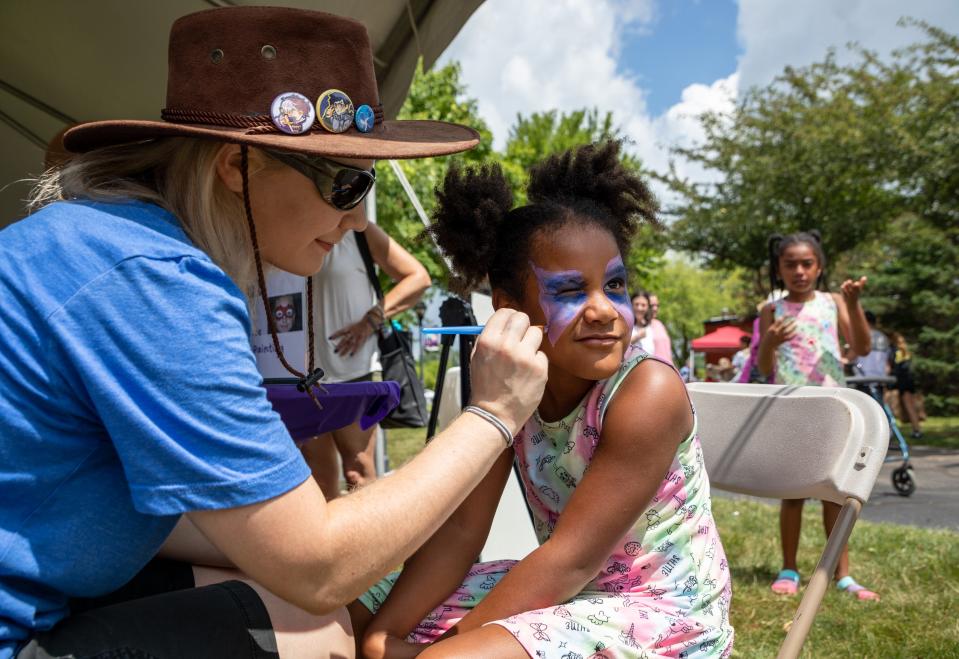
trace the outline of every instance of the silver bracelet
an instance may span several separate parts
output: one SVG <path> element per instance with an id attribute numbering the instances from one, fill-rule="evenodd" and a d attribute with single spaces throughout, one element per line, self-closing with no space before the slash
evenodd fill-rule
<path id="1" fill-rule="evenodd" d="M 507 448 L 512 447 L 514 442 L 514 437 L 507 426 L 497 417 L 493 414 L 479 407 L 472 405 L 464 407 L 463 412 L 470 412 L 486 420 L 499 430 L 505 440 Z"/>

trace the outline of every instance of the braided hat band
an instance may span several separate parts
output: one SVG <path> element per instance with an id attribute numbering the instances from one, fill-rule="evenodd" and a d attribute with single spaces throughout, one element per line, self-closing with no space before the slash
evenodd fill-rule
<path id="1" fill-rule="evenodd" d="M 168 122 L 182 124 L 195 124 L 236 128 L 248 128 L 245 134 L 252 135 L 281 132 L 275 125 L 270 114 L 234 114 L 190 109 L 164 108 L 161 112 L 161 119 Z M 373 108 L 375 124 L 383 123 L 384 117 L 382 104 L 375 104 Z M 316 123 L 310 128 L 310 132 L 325 132 L 320 124 Z"/>

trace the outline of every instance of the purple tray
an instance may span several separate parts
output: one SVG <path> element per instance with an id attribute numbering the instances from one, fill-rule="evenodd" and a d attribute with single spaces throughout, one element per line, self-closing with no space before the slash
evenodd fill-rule
<path id="1" fill-rule="evenodd" d="M 314 393 L 324 408 L 320 410 L 308 394 L 298 391 L 293 383 L 269 383 L 265 385 L 268 398 L 286 426 L 294 441 L 299 441 L 359 422 L 361 428 L 366 429 L 383 419 L 396 407 L 400 399 L 399 384 L 393 381 L 380 382 L 365 382 L 334 384 L 324 384 L 325 394 L 314 388 Z"/>

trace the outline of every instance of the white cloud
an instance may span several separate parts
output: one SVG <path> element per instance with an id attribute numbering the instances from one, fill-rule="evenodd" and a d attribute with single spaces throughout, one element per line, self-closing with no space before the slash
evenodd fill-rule
<path id="1" fill-rule="evenodd" d="M 508 0 L 487 0 L 477 11 L 442 58 L 460 61 L 470 95 L 479 99 L 480 113 L 490 126 L 497 146 L 501 148 L 517 115 L 556 109 L 567 111 L 593 106 L 612 111 L 621 121 L 645 113 L 644 92 L 635 82 L 618 71 L 615 57 L 622 29 L 629 25 L 643 25 L 653 18 L 653 0 L 620 1 L 528 0 L 513 3 Z"/>
<path id="2" fill-rule="evenodd" d="M 622 41 L 655 28 L 659 0 L 486 0 L 443 56 L 443 61 L 459 60 L 470 96 L 478 99 L 480 113 L 493 132 L 495 146 L 502 149 L 517 115 L 556 109 L 564 113 L 590 106 L 611 112 L 634 144 L 631 149 L 649 166 L 663 172 L 668 166 L 670 145 L 691 145 L 703 137 L 697 117 L 706 110 L 730 112 L 741 89 L 757 84 L 766 84 L 787 65 L 802 66 L 823 58 L 828 47 L 835 47 L 840 58 L 852 57 L 844 47 L 852 40 L 881 53 L 917 40 L 918 30 L 898 28 L 895 21 L 904 13 L 959 33 L 959 3 L 948 0 L 911 0 L 906 6 L 899 0 L 739 0 L 737 34 L 742 50 L 736 70 L 720 80 L 691 81 L 675 104 L 659 116 L 650 116 L 641 84 L 616 64 Z M 703 181 L 707 174 L 685 162 L 676 162 L 680 174 Z"/>
<path id="3" fill-rule="evenodd" d="M 743 53 L 739 63 L 740 81 L 742 88 L 769 83 L 786 65 L 805 66 L 822 59 L 828 48 L 835 48 L 839 62 L 850 62 L 855 56 L 846 46 L 852 41 L 886 56 L 892 50 L 917 41 L 922 34 L 916 29 L 899 27 L 895 24 L 902 15 L 917 18 L 956 33 L 959 29 L 959 3 L 949 0 L 911 0 L 907 3 L 900 0 L 803 0 L 739 0 L 737 30 Z"/>

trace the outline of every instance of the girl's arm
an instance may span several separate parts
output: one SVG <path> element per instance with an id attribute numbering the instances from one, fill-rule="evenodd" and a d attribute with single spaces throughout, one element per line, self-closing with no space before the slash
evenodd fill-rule
<path id="1" fill-rule="evenodd" d="M 406 465 L 354 493 L 327 503 L 314 479 L 310 478 L 286 493 L 258 503 L 224 509 L 189 512 L 190 521 L 239 569 L 283 599 L 314 614 L 327 614 L 354 600 L 423 544 L 481 481 L 504 452 L 503 438 L 494 426 L 476 415 L 462 414 Z M 515 433 L 529 417 L 542 397 L 548 364 L 546 356 L 537 350 L 543 338 L 541 329 L 528 327 L 528 316 L 501 308 L 489 319 L 479 338 L 471 361 L 472 403 L 495 414 Z"/>
<path id="2" fill-rule="evenodd" d="M 401 654 L 415 655 L 416 650 L 401 643 L 432 609 L 441 603 L 457 588 L 479 554 L 487 538 L 500 497 L 509 475 L 514 453 L 508 449 L 497 459 L 490 471 L 441 528 L 406 562 L 400 576 L 383 605 L 367 626 L 362 645 L 364 656 L 369 658 L 392 657 Z"/>
<path id="3" fill-rule="evenodd" d="M 846 279 L 841 286 L 841 295 L 833 293 L 833 297 L 836 303 L 840 331 L 845 341 L 849 343 L 854 353 L 860 356 L 868 354 L 871 350 L 871 336 L 870 329 L 859 300 L 862 291 L 867 281 L 865 276 L 856 281 Z"/>
<path id="4" fill-rule="evenodd" d="M 768 377 L 773 371 L 775 364 L 776 349 L 783 343 L 791 339 L 795 333 L 795 320 L 791 318 L 782 318 L 774 321 L 774 308 L 772 304 L 767 304 L 763 309 L 760 316 L 760 332 L 761 340 L 757 355 L 757 366 L 762 375 Z"/>
<path id="5" fill-rule="evenodd" d="M 522 612 L 559 604 L 578 594 L 586 584 L 597 576 L 617 545 L 642 514 L 659 487 L 674 457 L 679 443 L 689 435 L 693 426 L 691 407 L 683 384 L 673 369 L 657 361 L 649 360 L 636 366 L 626 378 L 607 412 L 600 440 L 587 471 L 564 510 L 550 539 L 513 567 L 479 604 L 448 632 L 448 636 L 478 628 L 485 623 Z M 644 410 L 642 424 L 637 423 L 636 410 Z"/>

